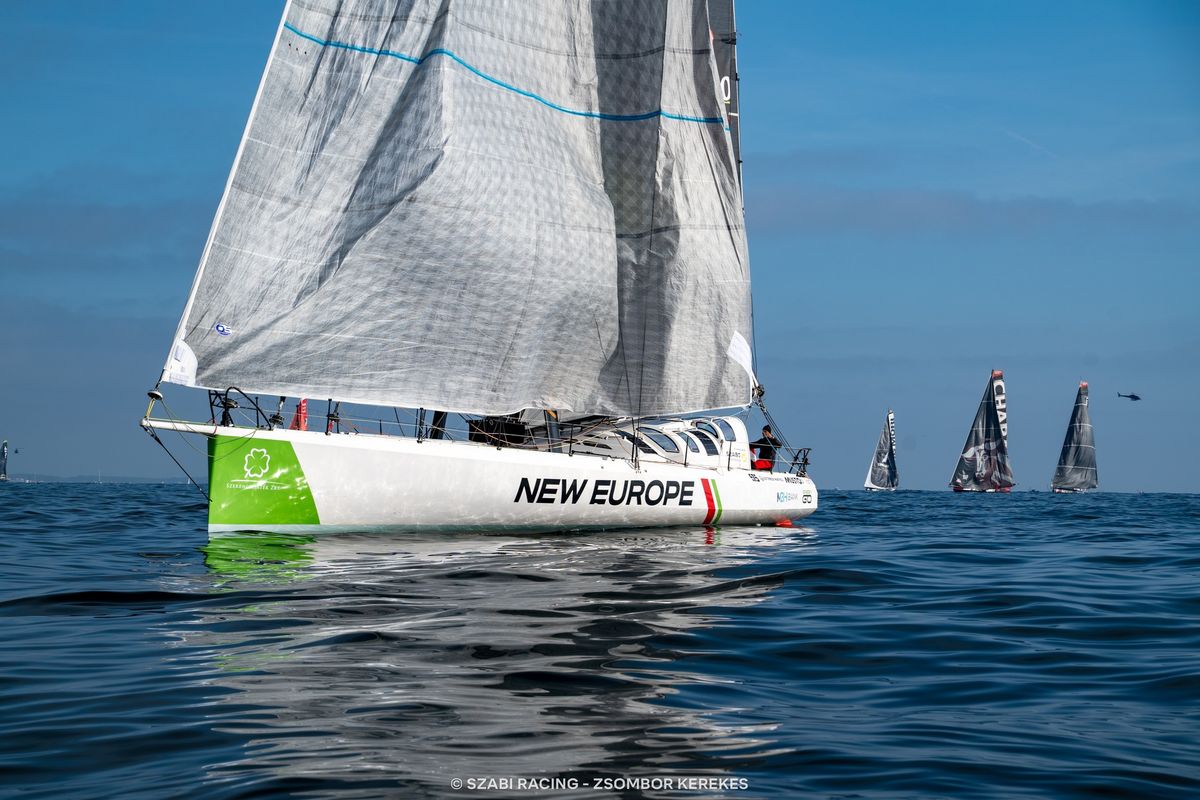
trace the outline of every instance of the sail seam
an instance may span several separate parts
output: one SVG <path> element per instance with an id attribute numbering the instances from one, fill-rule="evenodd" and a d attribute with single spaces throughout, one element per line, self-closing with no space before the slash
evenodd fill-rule
<path id="1" fill-rule="evenodd" d="M 707 124 L 725 124 L 722 117 L 701 117 L 674 113 L 659 109 L 638 114 L 615 114 L 567 108 L 535 93 L 515 86 L 486 73 L 471 64 L 452 51 L 442 48 L 434 48 L 420 57 L 384 49 L 379 49 L 332 40 L 326 40 L 298 29 L 290 23 L 285 23 L 284 27 L 296 35 L 321 46 L 372 55 L 390 57 L 420 66 L 435 56 L 445 56 L 477 76 L 504 89 L 536 101 L 554 110 L 574 116 L 620 122 L 631 122 L 644 121 L 661 117 L 677 121 Z"/>

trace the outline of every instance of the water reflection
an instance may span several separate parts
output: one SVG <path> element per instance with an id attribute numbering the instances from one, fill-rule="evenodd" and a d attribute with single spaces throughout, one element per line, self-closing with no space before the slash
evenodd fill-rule
<path id="1" fill-rule="evenodd" d="M 205 606 L 192 626 L 178 633 L 188 646 L 206 649 L 218 667 L 214 680 L 231 691 L 211 712 L 215 727 L 247 737 L 244 759 L 210 766 L 211 781 L 266 781 L 265 787 L 307 787 L 370 795 L 406 787 L 449 794 L 451 777 L 505 775 L 724 774 L 724 756 L 771 752 L 770 725 L 719 725 L 704 697 L 718 698 L 729 676 L 708 676 L 689 669 L 689 648 L 698 632 L 725 621 L 720 609 L 756 604 L 783 579 L 766 573 L 732 578 L 733 569 L 754 561 L 768 548 L 802 546 L 810 531 L 744 528 L 628 532 L 575 536 L 342 536 L 308 537 L 249 534 L 215 536 L 203 550 L 215 591 L 228 593 L 229 603 Z M 673 696 L 686 684 L 689 701 Z"/>

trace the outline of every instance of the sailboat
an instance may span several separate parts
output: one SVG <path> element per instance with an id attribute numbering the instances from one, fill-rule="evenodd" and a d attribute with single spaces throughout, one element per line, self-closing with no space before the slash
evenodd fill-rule
<path id="1" fill-rule="evenodd" d="M 949 486 L 956 492 L 1009 492 L 1015 484 L 1009 459 L 1007 440 L 1007 398 L 1003 372 L 995 369 L 991 374 Z"/>
<path id="2" fill-rule="evenodd" d="M 869 491 L 893 491 L 898 488 L 899 482 L 896 458 L 895 424 L 894 413 L 889 409 L 864 482 L 864 488 Z"/>
<path id="3" fill-rule="evenodd" d="M 1089 401 L 1088 385 L 1086 381 L 1080 381 L 1075 402 L 1064 440 L 1057 468 L 1051 483 L 1052 490 L 1057 493 L 1075 493 L 1098 488 L 1098 478 L 1093 430 L 1088 409 Z"/>
<path id="4" fill-rule="evenodd" d="M 8 481 L 7 471 L 8 451 L 8 443 L 5 439 L 0 446 L 0 482 Z"/>
<path id="5" fill-rule="evenodd" d="M 649 3 L 456 3 L 452 12 L 423 13 L 412 0 L 311 0 L 287 5 L 167 359 L 141 424 L 161 445 L 161 430 L 206 437 L 210 530 L 520 530 L 788 522 L 816 511 L 819 493 L 806 473 L 807 451 L 786 448 L 777 469 L 753 470 L 746 426 L 737 412 L 757 404 L 770 422 L 754 370 L 748 268 L 740 173 L 735 30 L 731 0 L 661 0 Z M 341 403 L 414 410 L 415 436 L 343 427 Z M 160 391 L 163 382 L 208 390 L 212 419 L 193 423 L 172 415 Z M 286 428 L 282 413 L 286 399 L 325 401 L 324 429 Z M 459 415 L 469 428 L 465 437 L 451 431 L 445 415 Z M 262 394 L 280 398 L 275 412 L 259 404 Z"/>

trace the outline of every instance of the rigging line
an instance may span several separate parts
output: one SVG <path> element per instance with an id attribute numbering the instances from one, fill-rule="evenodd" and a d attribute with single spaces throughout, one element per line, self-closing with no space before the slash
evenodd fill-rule
<path id="1" fill-rule="evenodd" d="M 202 450 L 192 444 L 184 432 L 176 429 L 175 432 L 182 442 L 199 455 L 216 462 L 235 455 L 233 450 L 220 457 L 214 457 L 209 455 L 206 450 Z M 164 399 L 159 401 L 164 407 L 170 421 L 190 425 L 174 415 Z M 246 434 L 235 438 L 236 443 L 254 438 L 259 429 L 250 429 Z M 201 435 L 208 435 L 191 429 L 190 433 L 201 433 Z"/>
<path id="2" fill-rule="evenodd" d="M 151 436 L 163 449 L 190 481 L 205 498 L 211 504 L 211 497 L 190 474 L 161 440 L 153 428 L 144 428 Z"/>

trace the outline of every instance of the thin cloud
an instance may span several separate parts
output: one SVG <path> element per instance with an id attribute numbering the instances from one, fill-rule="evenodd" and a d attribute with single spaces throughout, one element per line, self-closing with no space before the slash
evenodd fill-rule
<path id="1" fill-rule="evenodd" d="M 1061 158 L 1058 154 L 1052 151 L 1040 144 L 1028 138 L 1008 129 L 1002 131 L 1009 137 L 1028 146 L 1033 149 L 1056 160 Z"/>

